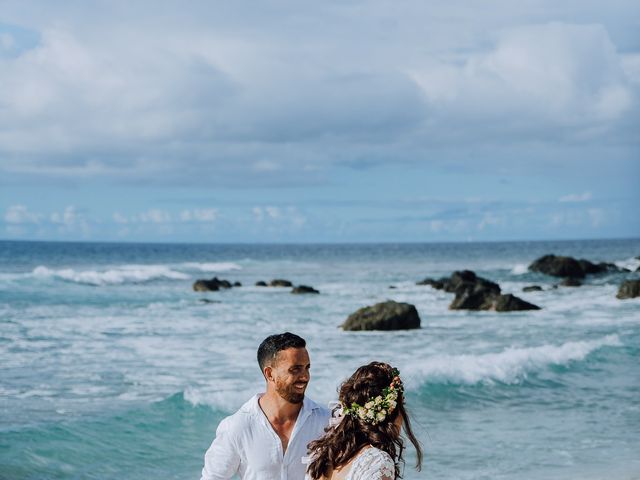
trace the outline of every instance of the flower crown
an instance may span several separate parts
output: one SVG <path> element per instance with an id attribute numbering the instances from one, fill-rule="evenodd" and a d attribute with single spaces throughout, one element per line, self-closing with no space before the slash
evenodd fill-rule
<path id="1" fill-rule="evenodd" d="M 389 386 L 384 388 L 381 394 L 368 401 L 362 406 L 354 402 L 349 407 L 345 407 L 341 410 L 343 415 L 350 415 L 358 418 L 365 422 L 375 425 L 384 421 L 386 417 L 394 411 L 397 406 L 397 401 L 399 393 L 403 392 L 403 385 L 400 377 L 400 373 L 395 367 L 392 371 L 393 380 Z"/>

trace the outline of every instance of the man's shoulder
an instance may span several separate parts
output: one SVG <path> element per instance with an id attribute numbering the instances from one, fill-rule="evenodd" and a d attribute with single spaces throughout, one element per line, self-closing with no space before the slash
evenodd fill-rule
<path id="1" fill-rule="evenodd" d="M 230 432 L 231 433 L 241 431 L 252 425 L 255 421 L 255 417 L 256 411 L 255 406 L 257 403 L 258 396 L 256 395 L 249 400 L 244 404 L 234 413 L 226 417 L 220 422 L 219 427 L 222 431 Z"/>
<path id="2" fill-rule="evenodd" d="M 328 418 L 330 415 L 330 410 L 326 407 L 316 402 L 308 397 L 305 397 L 305 409 L 309 409 L 312 415 L 318 416 L 324 418 Z"/>

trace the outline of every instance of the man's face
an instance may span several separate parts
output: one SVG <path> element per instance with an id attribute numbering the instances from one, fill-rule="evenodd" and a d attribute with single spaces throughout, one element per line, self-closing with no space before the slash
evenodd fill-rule
<path id="1" fill-rule="evenodd" d="M 274 378 L 276 392 L 284 399 L 291 403 L 297 404 L 302 402 L 304 398 L 304 393 L 310 378 L 310 361 L 308 353 L 305 348 L 290 348 L 277 353 L 272 370 L 273 380 Z"/>

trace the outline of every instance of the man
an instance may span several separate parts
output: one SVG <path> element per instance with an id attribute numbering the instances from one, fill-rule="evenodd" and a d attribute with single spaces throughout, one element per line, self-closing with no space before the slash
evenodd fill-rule
<path id="1" fill-rule="evenodd" d="M 217 429 L 216 436 L 206 454 L 201 480 L 216 480 L 229 479 L 237 473 L 242 480 L 303 480 L 307 466 L 302 461 L 307 454 L 307 444 L 323 435 L 329 419 L 329 411 L 304 396 L 310 377 L 310 362 L 305 340 L 288 332 L 267 337 L 260 345 L 257 353 L 258 361 L 266 382 L 266 393 L 256 395 L 241 407 L 235 414 L 222 420 Z"/>

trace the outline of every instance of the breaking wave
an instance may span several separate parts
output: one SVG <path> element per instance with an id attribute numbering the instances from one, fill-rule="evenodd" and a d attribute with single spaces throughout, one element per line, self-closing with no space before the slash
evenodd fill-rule
<path id="1" fill-rule="evenodd" d="M 622 346 L 618 335 L 607 335 L 599 340 L 568 342 L 561 345 L 545 345 L 537 347 L 523 348 L 510 348 L 498 353 L 490 353 L 475 355 L 439 355 L 429 358 L 411 372 L 411 376 L 417 378 L 420 383 L 432 384 L 437 383 L 462 384 L 472 385 L 480 383 L 492 383 L 499 382 L 507 384 L 516 384 L 526 379 L 527 375 L 543 370 L 551 366 L 564 365 L 585 359 L 589 354 L 605 346 Z"/>
<path id="2" fill-rule="evenodd" d="M 187 274 L 173 270 L 165 266 L 159 265 L 126 265 L 103 270 L 86 270 L 82 271 L 73 269 L 60 269 L 56 270 L 43 266 L 39 266 L 34 269 L 31 275 L 37 278 L 53 278 L 75 283 L 98 286 L 107 285 L 118 285 L 128 283 L 140 283 L 160 279 L 183 280 L 190 278 Z"/>
<path id="3" fill-rule="evenodd" d="M 512 268 L 511 273 L 514 275 L 522 275 L 528 272 L 528 265 L 526 264 L 519 264 L 521 263 L 517 264 Z"/>

